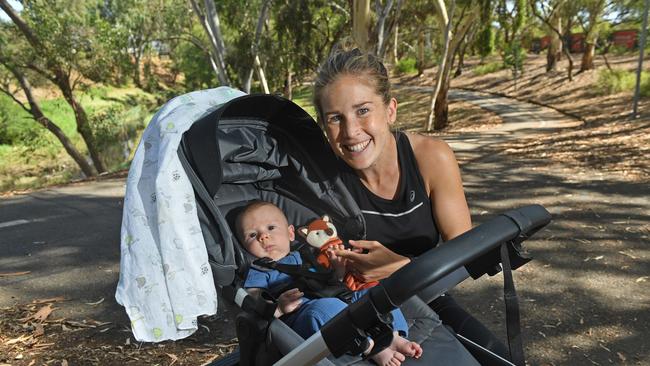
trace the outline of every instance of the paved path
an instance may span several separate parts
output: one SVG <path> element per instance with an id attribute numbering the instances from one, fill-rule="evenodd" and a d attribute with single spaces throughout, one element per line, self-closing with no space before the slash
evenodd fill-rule
<path id="1" fill-rule="evenodd" d="M 546 163 L 515 159 L 502 153 L 498 146 L 500 141 L 538 133 L 552 133 L 554 128 L 576 123 L 556 112 L 509 99 L 456 90 L 449 96 L 471 102 L 501 115 L 505 123 L 496 129 L 446 138 L 456 151 L 460 159 L 469 203 L 476 222 L 502 211 L 530 203 L 542 203 L 554 216 L 555 221 L 528 243 L 536 259 L 516 273 L 521 298 L 524 335 L 528 358 L 534 365 L 543 363 L 580 365 L 605 364 L 620 361 L 619 351 L 631 364 L 650 364 L 650 351 L 645 328 L 650 322 L 650 294 L 647 283 L 639 280 L 650 273 L 649 235 L 650 185 L 609 180 L 604 173 L 589 171 L 582 172 Z M 31 271 L 23 276 L 0 277 L 0 307 L 55 296 L 64 296 L 69 300 L 58 304 L 57 316 L 72 319 L 90 318 L 127 325 L 128 321 L 124 312 L 114 301 L 119 265 L 119 232 L 124 181 L 117 179 L 45 189 L 29 194 L 0 199 L 0 273 Z M 463 284 L 456 292 L 458 298 L 490 327 L 502 335 L 501 279 L 495 278 Z M 104 298 L 99 305 L 88 305 Z"/>

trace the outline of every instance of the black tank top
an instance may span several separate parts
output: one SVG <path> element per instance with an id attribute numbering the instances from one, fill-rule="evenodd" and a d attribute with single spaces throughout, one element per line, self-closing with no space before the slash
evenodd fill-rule
<path id="1" fill-rule="evenodd" d="M 412 256 L 417 256 L 436 246 L 439 240 L 439 233 L 432 213 L 431 204 L 411 146 L 405 134 L 397 132 L 395 136 L 397 145 L 400 173 L 400 178 L 397 197 L 392 200 L 381 198 L 368 190 L 354 171 L 342 162 L 341 175 L 344 182 L 361 209 L 366 222 L 367 240 L 376 240 L 398 254 Z"/>

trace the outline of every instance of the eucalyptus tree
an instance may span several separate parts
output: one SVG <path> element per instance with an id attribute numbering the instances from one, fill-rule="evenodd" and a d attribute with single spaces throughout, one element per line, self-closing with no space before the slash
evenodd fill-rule
<path id="1" fill-rule="evenodd" d="M 494 31 L 492 23 L 495 6 L 495 1 L 491 0 L 480 0 L 480 30 L 478 30 L 478 35 L 475 41 L 476 47 L 482 63 L 486 57 L 490 55 L 494 51 L 495 45 L 495 40 Z"/>
<path id="2" fill-rule="evenodd" d="M 553 35 L 562 41 L 562 49 L 566 57 L 569 64 L 567 70 L 567 76 L 570 82 L 573 80 L 572 74 L 573 68 L 573 59 L 570 52 L 570 45 L 567 43 L 570 38 L 571 31 L 578 8 L 578 3 L 567 0 L 531 0 L 530 10 L 533 15 L 546 25 Z M 549 56 L 547 59 L 547 72 L 554 68 L 557 61 L 557 56 L 550 57 L 552 49 L 549 49 Z M 564 32 L 561 30 L 564 26 Z M 564 24 L 562 21 L 564 18 Z"/>
<path id="3" fill-rule="evenodd" d="M 57 124 L 45 115 L 41 106 L 35 95 L 30 79 L 35 79 L 38 83 L 43 82 L 42 78 L 35 72 L 26 67 L 24 62 L 19 55 L 24 52 L 24 48 L 29 47 L 24 40 L 18 38 L 13 28 L 7 24 L 0 23 L 0 92 L 8 97 L 22 109 L 32 116 L 33 120 L 54 135 L 64 148 L 67 153 L 75 162 L 87 177 L 93 176 L 97 173 L 87 161 L 82 152 L 79 151 L 72 141 Z M 5 123 L 17 123 L 16 116 L 7 116 Z"/>
<path id="4" fill-rule="evenodd" d="M 480 14 L 480 7 L 478 3 L 474 1 L 466 0 L 450 1 L 449 14 L 447 11 L 447 4 L 442 0 L 438 0 L 434 2 L 437 11 L 436 14 L 440 27 L 444 29 L 441 41 L 444 45 L 442 58 L 438 68 L 437 76 L 431 98 L 431 106 L 428 117 L 424 124 L 424 129 L 429 130 L 434 129 L 438 130 L 448 126 L 448 91 L 450 86 L 451 72 L 454 57 L 458 48 L 473 26 L 475 26 Z"/>
<path id="5" fill-rule="evenodd" d="M 596 44 L 599 35 L 600 27 L 603 22 L 602 17 L 608 4 L 606 0 L 580 0 L 580 10 L 577 17 L 584 32 L 585 37 L 584 44 L 584 51 L 579 72 L 594 69 L 594 59 Z"/>
<path id="6" fill-rule="evenodd" d="M 0 0 L 0 7 L 12 21 L 13 27 L 12 31 L 21 36 L 17 41 L 25 45 L 14 52 L 6 54 L 6 64 L 16 65 L 19 70 L 29 70 L 29 73 L 20 72 L 27 80 L 33 73 L 45 79 L 57 87 L 74 112 L 77 130 L 84 142 L 96 171 L 101 173 L 106 171 L 86 111 L 80 103 L 74 93 L 76 89 L 83 85 L 84 79 L 99 80 L 107 78 L 113 69 L 112 60 L 100 52 L 102 48 L 97 31 L 102 28 L 93 25 L 102 21 L 95 16 L 97 2 L 81 1 L 51 2 L 42 0 L 37 0 L 23 3 L 24 7 L 20 15 L 6 0 Z"/>

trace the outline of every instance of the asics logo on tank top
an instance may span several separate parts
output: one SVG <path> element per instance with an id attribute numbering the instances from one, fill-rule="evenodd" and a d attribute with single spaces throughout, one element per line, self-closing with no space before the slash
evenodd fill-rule
<path id="1" fill-rule="evenodd" d="M 415 192 L 416 191 L 412 190 L 410 192 L 409 198 L 410 202 L 413 202 L 415 199 Z"/>

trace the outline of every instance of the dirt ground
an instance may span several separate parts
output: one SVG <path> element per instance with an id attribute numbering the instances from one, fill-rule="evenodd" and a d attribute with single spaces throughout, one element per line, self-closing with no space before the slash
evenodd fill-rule
<path id="1" fill-rule="evenodd" d="M 596 95 L 590 86 L 596 76 L 595 72 L 582 73 L 570 84 L 562 71 L 550 74 L 543 73 L 544 56 L 530 58 L 526 64 L 526 71 L 515 92 L 508 70 L 475 77 L 468 68 L 478 61 L 470 60 L 464 74 L 452 82 L 452 86 L 501 93 L 550 105 L 583 118 L 587 122 L 581 127 L 491 147 L 481 152 L 483 158 L 470 160 L 459 157 L 473 218 L 478 223 L 496 213 L 525 204 L 541 203 L 554 215 L 554 222 L 528 242 L 528 248 L 536 260 L 515 273 L 522 310 L 522 322 L 527 359 L 530 365 L 650 365 L 650 349 L 646 327 L 650 322 L 650 251 L 649 195 L 650 99 L 642 99 L 640 120 L 626 120 L 631 98 L 629 92 L 611 96 Z M 183 341 L 141 345 L 133 339 L 125 316 L 119 319 L 79 319 L 57 315 L 56 307 L 64 298 L 39 299 L 0 310 L 0 365 L 197 365 L 207 363 L 228 353 L 236 346 L 231 315 L 223 314 L 203 319 L 198 333 Z M 462 285 L 453 292 L 458 300 L 504 339 L 501 279 L 497 277 Z M 465 102 L 455 101 L 450 104 L 451 125 L 440 136 L 487 130 L 501 122 L 497 116 Z M 421 94 L 404 92 L 399 96 L 401 129 L 415 129 L 424 119 L 428 102 Z M 434 71 L 429 69 L 423 78 L 403 77 L 397 82 L 424 85 L 429 84 Z M 631 66 L 634 57 L 609 59 L 613 65 Z M 102 298 L 86 306 L 101 306 Z"/>

